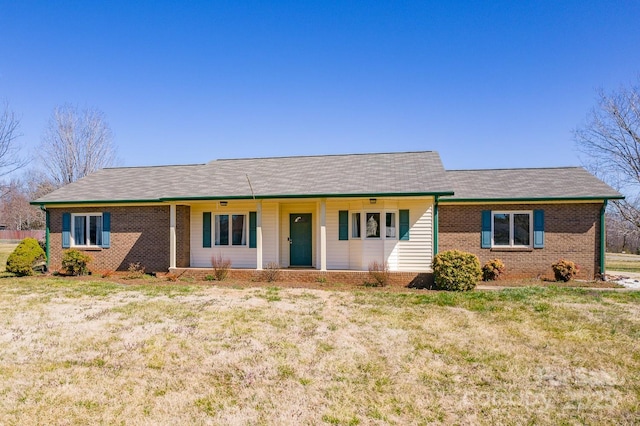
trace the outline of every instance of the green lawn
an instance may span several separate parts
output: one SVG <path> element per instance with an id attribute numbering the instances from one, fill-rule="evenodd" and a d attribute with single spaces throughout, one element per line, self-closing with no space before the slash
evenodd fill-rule
<path id="1" fill-rule="evenodd" d="M 640 255 L 625 254 L 613 253 L 607 253 L 606 258 L 606 269 L 612 271 L 636 272 L 640 273 Z"/>
<path id="2" fill-rule="evenodd" d="M 4 271 L 6 266 L 6 261 L 10 253 L 14 250 L 17 245 L 16 243 L 0 243 L 0 272 Z"/>
<path id="3" fill-rule="evenodd" d="M 640 415 L 640 293 L 546 287 L 455 294 L 421 291 L 398 293 L 379 291 L 332 291 L 270 287 L 237 289 L 198 285 L 154 283 L 141 286 L 125 285 L 99 279 L 87 281 L 57 278 L 0 278 L 0 424 L 345 424 L 638 424 Z"/>

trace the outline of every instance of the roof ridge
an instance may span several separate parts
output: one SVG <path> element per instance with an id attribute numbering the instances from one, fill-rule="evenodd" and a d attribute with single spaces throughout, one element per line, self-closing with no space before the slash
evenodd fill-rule
<path id="1" fill-rule="evenodd" d="M 137 166 L 121 166 L 109 167 L 105 167 L 100 170 L 110 169 L 108 170 L 123 169 L 132 169 L 153 168 L 176 167 L 188 167 L 203 166 L 207 163 L 198 163 L 196 164 L 179 164 L 159 165 Z"/>
<path id="2" fill-rule="evenodd" d="M 504 171 L 508 170 L 512 171 L 533 170 L 542 170 L 565 169 L 584 169 L 584 166 L 555 166 L 553 167 L 525 167 L 519 168 L 521 167 L 509 168 L 498 168 L 476 169 L 445 169 L 445 172 L 476 172 L 499 171 Z"/>
<path id="3" fill-rule="evenodd" d="M 342 157 L 353 156 L 368 156 L 387 155 L 410 154 L 432 153 L 436 153 L 436 151 L 430 150 L 424 150 L 420 151 L 412 151 L 390 152 L 364 153 L 331 154 L 314 154 L 302 155 L 280 156 L 254 157 L 226 158 L 214 159 L 206 164 L 211 164 L 217 161 L 231 161 L 254 160 L 277 159 L 302 158 Z"/>

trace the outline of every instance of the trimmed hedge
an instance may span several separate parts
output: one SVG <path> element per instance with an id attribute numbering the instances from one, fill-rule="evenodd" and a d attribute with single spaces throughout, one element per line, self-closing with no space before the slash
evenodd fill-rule
<path id="1" fill-rule="evenodd" d="M 88 263 L 92 261 L 92 257 L 83 253 L 78 250 L 74 249 L 70 249 L 63 252 L 62 267 L 68 275 L 86 275 L 88 272 Z"/>
<path id="2" fill-rule="evenodd" d="M 438 289 L 454 291 L 465 291 L 473 289 L 482 276 L 479 259 L 476 255 L 458 250 L 450 250 L 437 254 L 432 261 L 435 287 Z"/>
<path id="3" fill-rule="evenodd" d="M 8 257 L 6 265 L 6 271 L 13 273 L 19 276 L 29 276 L 34 274 L 33 266 L 47 259 L 44 251 L 37 240 L 33 238 L 26 238 L 20 242 L 20 243 Z"/>

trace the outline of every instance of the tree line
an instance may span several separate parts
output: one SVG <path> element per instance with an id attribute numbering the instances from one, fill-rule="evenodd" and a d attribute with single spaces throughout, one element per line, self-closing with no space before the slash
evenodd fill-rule
<path id="1" fill-rule="evenodd" d="M 20 118 L 5 101 L 0 109 L 0 226 L 13 230 L 45 229 L 44 213 L 36 206 L 31 206 L 29 202 L 63 186 L 102 168 L 114 165 L 116 161 L 117 150 L 113 140 L 113 135 L 103 113 L 95 108 L 82 109 L 70 104 L 59 106 L 54 109 L 49 119 L 36 152 L 31 156 L 21 148 L 19 139 L 22 135 L 20 128 Z"/>
<path id="2" fill-rule="evenodd" d="M 584 165 L 593 173 L 625 195 L 626 199 L 613 201 L 607 211 L 607 246 L 610 251 L 623 251 L 640 254 L 640 75 L 636 82 L 607 93 L 602 89 L 598 90 L 596 104 L 588 115 L 585 123 L 573 132 L 578 149 L 585 155 Z"/>

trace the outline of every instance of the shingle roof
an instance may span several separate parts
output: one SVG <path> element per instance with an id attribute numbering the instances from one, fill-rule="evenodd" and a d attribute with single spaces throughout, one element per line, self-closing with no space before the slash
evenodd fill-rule
<path id="1" fill-rule="evenodd" d="M 622 195 L 581 167 L 564 167 L 562 168 L 501 169 L 487 170 L 456 170 L 446 171 L 447 178 L 453 187 L 455 195 L 442 197 L 441 201 L 454 200 L 483 200 L 516 199 L 577 199 L 586 198 L 601 199 L 622 198 Z"/>
<path id="2" fill-rule="evenodd" d="M 312 156 L 216 160 L 206 164 L 181 166 L 114 168 L 103 169 L 38 199 L 34 203 L 66 202 L 137 201 L 169 200 L 207 198 L 248 198 L 252 196 L 249 180 L 255 197 L 285 197 L 325 195 L 341 196 L 379 194 L 441 194 L 452 193 L 452 185 L 447 180 L 439 155 L 433 151 L 418 152 Z"/>

